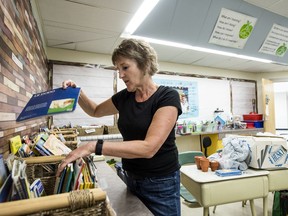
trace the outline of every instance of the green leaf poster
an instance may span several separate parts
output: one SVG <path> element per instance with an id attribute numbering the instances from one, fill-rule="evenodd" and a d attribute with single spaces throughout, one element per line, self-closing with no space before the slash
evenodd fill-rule
<path id="1" fill-rule="evenodd" d="M 223 8 L 222 8 L 216 24 L 215 25 L 214 29 L 210 38 L 209 43 L 211 43 L 223 46 L 228 47 L 243 49 L 245 45 L 253 30 L 257 20 L 257 18 L 240 13 Z"/>
<path id="2" fill-rule="evenodd" d="M 271 29 L 265 40 L 260 49 L 259 52 L 277 56 L 283 57 L 287 51 L 288 43 L 288 28 L 275 24 L 274 24 Z"/>

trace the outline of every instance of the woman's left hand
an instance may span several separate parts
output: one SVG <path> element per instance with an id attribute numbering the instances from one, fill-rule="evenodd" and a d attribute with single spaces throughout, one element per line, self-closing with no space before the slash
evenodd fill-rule
<path id="1" fill-rule="evenodd" d="M 93 153 L 94 153 L 95 149 L 96 142 L 89 142 L 86 144 L 82 145 L 69 153 L 66 157 L 67 158 L 63 159 L 61 163 L 59 164 L 58 169 L 56 175 L 57 176 L 59 177 L 61 174 L 61 173 L 68 164 L 78 159 L 79 158 L 87 156 Z"/>

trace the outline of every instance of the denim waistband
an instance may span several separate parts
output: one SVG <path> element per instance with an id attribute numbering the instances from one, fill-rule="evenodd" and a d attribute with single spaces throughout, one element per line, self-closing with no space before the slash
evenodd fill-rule
<path id="1" fill-rule="evenodd" d="M 143 176 L 137 175 L 129 171 L 124 171 L 125 175 L 130 178 L 136 180 L 141 180 L 146 178 Z"/>

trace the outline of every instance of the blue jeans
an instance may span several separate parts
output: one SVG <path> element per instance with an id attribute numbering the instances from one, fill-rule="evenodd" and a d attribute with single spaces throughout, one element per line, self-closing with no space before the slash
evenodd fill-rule
<path id="1" fill-rule="evenodd" d="M 149 177 L 151 178 L 146 177 L 141 179 L 131 177 L 126 175 L 127 185 L 131 192 L 135 194 L 147 207 L 154 215 L 159 216 L 181 216 L 180 193 L 180 174 L 179 170 L 175 172 L 166 176 L 158 177 Z"/>

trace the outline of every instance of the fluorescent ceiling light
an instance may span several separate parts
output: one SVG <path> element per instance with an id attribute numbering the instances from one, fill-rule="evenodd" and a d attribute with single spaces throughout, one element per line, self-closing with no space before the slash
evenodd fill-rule
<path id="1" fill-rule="evenodd" d="M 145 40 L 152 43 L 181 48 L 185 49 L 192 50 L 209 53 L 211 54 L 215 54 L 233 57 L 243 59 L 249 60 L 266 63 L 273 63 L 273 61 L 266 59 L 264 59 L 253 57 L 227 52 L 221 51 L 205 48 L 179 43 L 168 41 L 161 40 L 150 38 L 133 35 L 135 31 L 141 24 L 157 4 L 160 0 L 144 0 L 142 4 L 137 11 L 125 29 L 121 36 L 123 38 L 136 38 Z"/>
<path id="2" fill-rule="evenodd" d="M 144 1 L 137 11 L 134 15 L 130 22 L 129 23 L 126 27 L 124 31 L 124 34 L 132 35 L 135 31 L 145 19 L 148 15 L 153 9 L 157 4 L 160 1 L 158 0 L 144 0 Z"/>
<path id="3" fill-rule="evenodd" d="M 233 53 L 221 51 L 205 48 L 194 46 L 189 45 L 175 42 L 161 40 L 150 38 L 133 35 L 122 35 L 122 37 L 131 38 L 136 38 L 145 40 L 152 43 L 175 47 L 180 48 L 197 51 L 204 52 L 212 54 L 222 55 L 232 57 L 249 60 L 265 63 L 273 63 L 273 61 L 266 59 L 258 58 L 249 56 L 241 55 Z"/>

